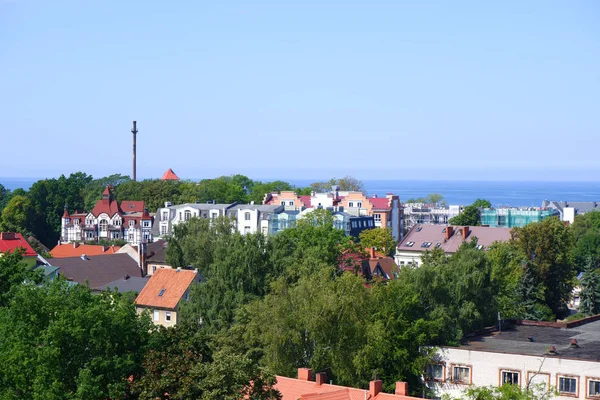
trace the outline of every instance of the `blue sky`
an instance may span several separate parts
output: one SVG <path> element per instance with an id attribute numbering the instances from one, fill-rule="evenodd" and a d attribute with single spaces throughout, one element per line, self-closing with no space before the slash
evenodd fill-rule
<path id="1" fill-rule="evenodd" d="M 347 1 L 98 1 L 0 0 L 0 133 L 0 177 L 42 177 L 82 170 L 97 176 L 131 172 L 131 120 L 138 120 L 138 176 L 156 177 L 171 166 L 182 178 L 200 178 L 240 172 L 255 178 L 321 178 L 351 174 L 363 179 L 595 179 L 600 175 L 600 3 L 596 1 Z"/>

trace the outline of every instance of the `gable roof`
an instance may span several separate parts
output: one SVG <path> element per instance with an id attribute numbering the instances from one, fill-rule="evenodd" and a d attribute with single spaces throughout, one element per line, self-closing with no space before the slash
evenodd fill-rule
<path id="1" fill-rule="evenodd" d="M 161 179 L 164 180 L 178 180 L 180 179 L 174 172 L 170 167 L 163 175 Z"/>
<path id="2" fill-rule="evenodd" d="M 415 225 L 398 246 L 398 251 L 403 251 L 424 252 L 438 247 L 446 253 L 455 253 L 465 240 L 463 236 L 463 227 L 458 226 L 432 225 Z M 488 227 L 476 226 L 469 226 L 466 238 L 469 242 L 472 238 L 477 237 L 479 245 L 483 245 L 486 250 L 492 244 L 497 241 L 509 241 L 511 228 Z M 447 229 L 453 230 L 450 238 L 446 239 Z M 427 247 L 421 247 L 425 243 L 432 243 Z M 410 242 L 414 242 L 413 246 L 406 246 Z"/>
<path id="3" fill-rule="evenodd" d="M 135 292 L 140 293 L 143 289 L 149 280 L 149 278 L 140 277 L 136 276 L 126 276 L 121 278 L 107 284 L 97 287 L 96 290 L 103 291 L 107 289 L 113 290 L 117 289 L 119 293 L 130 292 Z"/>
<path id="4" fill-rule="evenodd" d="M 60 244 L 54 247 L 50 252 L 53 258 L 77 257 L 83 255 L 91 256 L 107 254 L 116 254 L 120 248 L 119 246 L 113 246 L 91 245 L 86 244 L 64 243 L 65 244 Z"/>
<path id="5" fill-rule="evenodd" d="M 8 232 L 0 232 L 0 252 L 12 252 L 18 249 L 22 249 L 26 252 L 22 253 L 24 257 L 36 257 L 37 253 L 33 249 L 31 246 L 20 233 Z"/>
<path id="6" fill-rule="evenodd" d="M 169 269 L 158 269 L 152 276 L 144 288 L 135 300 L 135 304 L 140 306 L 169 309 L 175 309 L 177 305 L 194 279 L 198 279 L 198 275 L 196 270 Z"/>
<path id="7" fill-rule="evenodd" d="M 161 239 L 154 242 L 150 243 L 146 246 L 146 261 L 154 263 L 166 264 L 166 253 L 167 241 L 162 239 Z"/>
<path id="8" fill-rule="evenodd" d="M 141 277 L 141 271 L 136 262 L 127 254 L 107 254 L 88 257 L 75 257 L 52 259 L 52 265 L 59 267 L 59 274 L 77 283 L 84 284 L 87 279 L 91 288 L 97 288 L 122 278 L 127 275 Z"/>

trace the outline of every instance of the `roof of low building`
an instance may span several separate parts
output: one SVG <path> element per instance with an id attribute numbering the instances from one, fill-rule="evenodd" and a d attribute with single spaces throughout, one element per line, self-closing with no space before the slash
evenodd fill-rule
<path id="1" fill-rule="evenodd" d="M 571 328 L 563 328 L 548 326 L 514 325 L 509 328 L 503 328 L 501 332 L 495 332 L 489 335 L 472 338 L 465 344 L 460 346 L 460 349 L 537 356 L 579 359 L 593 361 L 600 361 L 600 319 Z M 557 354 L 548 354 L 548 346 L 555 346 Z M 571 347 L 571 339 L 576 339 L 577 347 Z M 528 340 L 533 337 L 533 341 Z"/>
<path id="2" fill-rule="evenodd" d="M 154 263 L 166 264 L 166 256 L 167 240 L 161 239 L 154 242 L 150 243 L 146 246 L 146 261 Z"/>
<path id="3" fill-rule="evenodd" d="M 63 243 L 54 247 L 50 252 L 53 258 L 77 257 L 83 254 L 90 256 L 109 254 L 116 254 L 120 248 L 120 246 L 111 246 L 95 245 L 72 243 Z"/>
<path id="4" fill-rule="evenodd" d="M 170 167 L 163 175 L 161 179 L 164 180 L 178 180 L 180 179 Z"/>
<path id="5" fill-rule="evenodd" d="M 18 249 L 24 249 L 23 257 L 35 257 L 38 255 L 24 237 L 20 233 L 10 232 L 0 232 L 0 252 L 12 252 Z"/>
<path id="6" fill-rule="evenodd" d="M 144 288 L 135 300 L 136 305 L 141 306 L 168 309 L 175 309 L 177 305 L 182 298 L 188 288 L 193 281 L 199 279 L 198 274 L 196 270 L 170 269 L 158 269 L 152 276 Z"/>
<path id="7" fill-rule="evenodd" d="M 229 209 L 229 211 L 253 210 L 256 210 L 260 212 L 272 213 L 284 210 L 284 206 L 280 205 L 272 204 L 237 204 Z"/>
<path id="8" fill-rule="evenodd" d="M 457 251 L 464 241 L 477 237 L 478 243 L 482 248 L 486 249 L 496 241 L 509 241 L 511 228 L 472 226 L 468 226 L 468 234 L 463 238 L 463 227 L 459 226 L 431 225 L 415 225 L 398 246 L 398 251 L 407 251 L 424 252 L 436 248 L 440 248 L 446 253 L 453 253 Z M 449 228 L 452 232 L 449 239 L 445 239 Z"/>
<path id="9" fill-rule="evenodd" d="M 59 274 L 72 281 L 83 284 L 88 280 L 90 288 L 96 288 L 122 278 L 127 275 L 141 277 L 142 273 L 135 260 L 127 254 L 105 254 L 107 255 L 86 256 L 53 259 L 52 263 L 59 268 Z"/>
<path id="10" fill-rule="evenodd" d="M 130 276 L 127 275 L 123 277 L 107 284 L 97 287 L 96 290 L 103 291 L 107 289 L 113 290 L 117 289 L 119 293 L 129 292 L 133 292 L 140 293 L 148 282 L 149 278 L 146 277 Z"/>

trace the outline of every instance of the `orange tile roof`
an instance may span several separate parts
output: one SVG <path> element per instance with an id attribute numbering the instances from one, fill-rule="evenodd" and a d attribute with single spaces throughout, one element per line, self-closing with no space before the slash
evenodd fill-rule
<path id="1" fill-rule="evenodd" d="M 177 305 L 193 280 L 198 277 L 197 271 L 193 270 L 163 269 L 158 269 L 152 276 L 142 291 L 135 300 L 136 305 L 148 307 L 167 309 L 175 309 Z M 161 291 L 164 294 L 160 295 Z"/>
<path id="2" fill-rule="evenodd" d="M 164 180 L 178 180 L 180 179 L 174 172 L 170 167 L 163 175 L 161 179 Z"/>
<path id="3" fill-rule="evenodd" d="M 308 394 L 302 395 L 301 400 L 351 400 L 352 398 L 350 394 L 348 389 L 342 389 L 340 390 L 334 391 L 326 393 L 322 393 Z"/>
<path id="4" fill-rule="evenodd" d="M 60 244 L 54 247 L 50 252 L 53 258 L 60 258 L 75 257 L 80 256 L 84 254 L 88 256 L 102 255 L 107 254 L 116 254 L 121 247 L 119 246 L 110 246 L 94 245 L 80 244 L 75 247 L 75 244 L 69 243 L 64 244 Z"/>

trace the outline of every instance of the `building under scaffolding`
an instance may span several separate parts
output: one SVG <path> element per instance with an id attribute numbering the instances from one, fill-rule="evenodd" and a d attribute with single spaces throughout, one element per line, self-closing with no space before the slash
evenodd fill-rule
<path id="1" fill-rule="evenodd" d="M 481 210 L 481 225 L 493 227 L 502 227 L 506 228 L 521 227 L 534 222 L 539 222 L 549 217 L 560 215 L 558 210 L 550 208 L 546 209 L 543 209 L 531 207 L 532 208 L 501 208 L 495 209 L 493 208 Z"/>
<path id="2" fill-rule="evenodd" d="M 457 216 L 461 212 L 461 207 L 457 205 L 445 206 L 437 206 L 432 204 L 414 203 L 406 203 L 404 206 L 404 225 L 405 233 L 409 231 L 414 226 L 419 224 L 424 225 L 447 225 L 450 218 Z"/>

